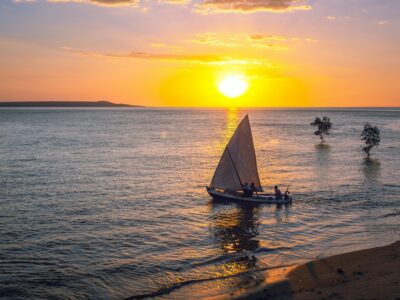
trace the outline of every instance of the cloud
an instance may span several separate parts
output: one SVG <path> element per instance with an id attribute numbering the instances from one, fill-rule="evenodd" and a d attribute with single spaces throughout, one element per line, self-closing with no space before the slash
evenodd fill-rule
<path id="1" fill-rule="evenodd" d="M 149 47 L 156 48 L 161 48 L 170 50 L 174 52 L 180 52 L 184 49 L 183 48 L 182 46 L 168 44 L 163 42 L 154 42 L 149 44 Z"/>
<path id="2" fill-rule="evenodd" d="M 389 22 L 385 20 L 375 20 L 374 22 L 375 24 L 380 26 L 384 26 L 389 24 Z"/>
<path id="3" fill-rule="evenodd" d="M 305 0 L 238 0 L 205 0 L 201 3 L 196 5 L 196 12 L 207 14 L 212 13 L 225 13 L 229 12 L 244 13 L 251 13 L 259 11 L 280 12 L 285 12 L 297 10 L 310 10 L 311 6 L 307 4 Z"/>
<path id="4" fill-rule="evenodd" d="M 351 20 L 353 18 L 349 16 L 340 16 L 328 15 L 324 17 L 322 17 L 326 20 L 332 22 L 347 22 Z"/>
<path id="5" fill-rule="evenodd" d="M 189 3 L 191 1 L 189 0 L 158 0 L 159 2 L 164 3 L 176 5 L 184 5 Z"/>
<path id="6" fill-rule="evenodd" d="M 282 36 L 267 35 L 257 34 L 253 34 L 255 35 L 250 35 L 249 34 L 248 39 L 252 40 L 265 41 L 263 40 L 274 41 L 284 41 L 288 40 L 286 38 Z"/>
<path id="7" fill-rule="evenodd" d="M 189 6 L 196 12 L 204 14 L 215 13 L 227 13 L 231 12 L 242 13 L 250 13 L 259 11 L 280 12 L 285 12 L 297 10 L 310 10 L 312 5 L 306 4 L 309 0 L 157 0 L 156 3 L 160 4 L 185 5 L 193 4 Z M 119 6 L 130 6 L 139 7 L 146 3 L 150 2 L 147 0 L 11 0 L 16 3 L 31 2 L 40 2 L 38 1 L 54 3 L 81 3 L 112 7 Z"/>
<path id="8" fill-rule="evenodd" d="M 210 32 L 204 33 L 196 34 L 194 38 L 188 41 L 199 44 L 213 47 L 236 48 L 262 48 L 279 51 L 285 51 L 289 49 L 287 45 L 280 43 L 286 40 L 284 37 L 276 36 L 257 35 L 237 34 L 219 34 Z M 275 42 L 280 42 L 279 44 Z"/>
<path id="9" fill-rule="evenodd" d="M 94 57 L 113 58 L 126 58 L 154 60 L 175 61 L 179 61 L 193 63 L 198 63 L 220 65 L 257 65 L 272 66 L 270 63 L 263 59 L 256 59 L 242 58 L 228 57 L 209 54 L 174 54 L 152 53 L 139 51 L 135 51 L 127 53 L 105 53 L 81 50 L 68 47 L 62 47 L 61 50 L 74 54 Z"/>
<path id="10" fill-rule="evenodd" d="M 277 51 L 287 51 L 292 49 L 296 45 L 302 44 L 303 42 L 314 43 L 319 41 L 311 37 L 303 38 L 293 37 L 289 37 L 277 35 L 251 34 L 238 33 L 236 34 L 221 34 L 210 32 L 200 33 L 195 35 L 194 38 L 186 41 L 206 46 L 224 48 L 256 48 Z"/>
<path id="11" fill-rule="evenodd" d="M 69 2 L 82 3 L 92 4 L 104 6 L 124 6 L 122 5 L 129 6 L 137 6 L 139 1 L 140 0 L 47 0 L 47 2 L 58 3 L 65 3 Z"/>
<path id="12" fill-rule="evenodd" d="M 226 47 L 230 47 L 234 48 L 243 46 L 243 45 L 239 43 L 239 41 L 237 37 L 233 35 L 218 36 L 217 34 L 210 32 L 206 32 L 208 33 L 200 33 L 195 35 L 194 39 L 190 40 L 191 41 L 195 43 L 212 46 Z"/>

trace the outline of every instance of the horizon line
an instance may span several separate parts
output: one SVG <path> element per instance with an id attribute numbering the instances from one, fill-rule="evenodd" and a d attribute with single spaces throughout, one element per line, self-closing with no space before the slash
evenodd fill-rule
<path id="1" fill-rule="evenodd" d="M 121 102 L 115 102 L 108 100 L 16 100 L 12 101 L 8 100 L 0 100 L 0 103 L 35 103 L 52 102 L 56 103 L 63 102 L 67 102 L 71 103 L 78 102 L 86 102 L 91 103 L 106 102 L 117 105 L 125 105 L 130 106 L 133 108 L 146 108 L 175 109 L 385 109 L 400 109 L 400 105 L 398 106 L 156 106 L 152 105 L 136 104 Z"/>

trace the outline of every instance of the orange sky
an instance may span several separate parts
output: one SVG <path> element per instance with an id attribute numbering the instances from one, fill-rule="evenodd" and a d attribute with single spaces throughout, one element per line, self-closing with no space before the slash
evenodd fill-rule
<path id="1" fill-rule="evenodd" d="M 399 1 L 344 0 L 309 1 L 281 0 L 251 0 L 244 3 L 238 0 L 158 1 L 120 0 L 35 0 L 4 0 L 0 5 L 0 101 L 47 100 L 101 100 L 149 106 L 230 107 L 311 106 L 399 106 L 400 42 L 395 37 L 400 35 L 400 22 L 396 13 L 400 8 Z M 240 74 L 246 77 L 250 88 L 243 96 L 233 99 L 224 96 L 217 89 L 218 82 L 231 74 Z"/>

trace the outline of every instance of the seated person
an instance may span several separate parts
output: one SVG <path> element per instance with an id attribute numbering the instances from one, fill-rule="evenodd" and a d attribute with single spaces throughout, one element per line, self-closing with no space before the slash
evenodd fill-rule
<path id="1" fill-rule="evenodd" d="M 243 187 L 243 191 L 245 196 L 247 196 L 251 197 L 253 194 L 253 190 L 250 185 L 246 182 Z"/>
<path id="2" fill-rule="evenodd" d="M 289 189 L 287 189 L 284 194 L 284 199 L 286 200 L 290 200 L 290 194 Z"/>
<path id="3" fill-rule="evenodd" d="M 255 186 L 254 182 L 251 183 L 251 190 L 252 188 L 253 192 L 257 193 L 255 194 L 258 195 L 257 190 Z"/>
<path id="4" fill-rule="evenodd" d="M 279 188 L 277 187 L 279 186 L 275 186 L 275 198 L 278 199 L 282 199 L 283 196 Z"/>

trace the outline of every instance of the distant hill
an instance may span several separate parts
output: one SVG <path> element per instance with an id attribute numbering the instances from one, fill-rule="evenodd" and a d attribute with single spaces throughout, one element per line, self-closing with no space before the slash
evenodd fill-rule
<path id="1" fill-rule="evenodd" d="M 99 101 L 95 102 L 87 101 L 26 101 L 22 102 L 0 102 L 0 107 L 142 107 L 140 106 L 124 104 L 118 104 L 107 101 Z"/>

